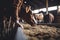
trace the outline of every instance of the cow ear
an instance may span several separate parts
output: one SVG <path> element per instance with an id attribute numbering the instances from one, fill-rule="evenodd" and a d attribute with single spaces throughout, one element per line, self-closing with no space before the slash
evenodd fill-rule
<path id="1" fill-rule="evenodd" d="M 29 12 L 29 8 L 27 6 L 26 8 L 26 13 L 28 13 Z"/>

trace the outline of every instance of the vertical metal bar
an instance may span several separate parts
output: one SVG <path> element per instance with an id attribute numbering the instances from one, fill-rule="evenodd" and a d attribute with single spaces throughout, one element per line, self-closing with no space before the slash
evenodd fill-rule
<path id="1" fill-rule="evenodd" d="M 6 27 L 6 22 L 5 24 L 6 20 L 3 20 L 4 30 Z"/>
<path id="2" fill-rule="evenodd" d="M 46 0 L 46 14 L 48 14 L 48 0 Z"/>
<path id="3" fill-rule="evenodd" d="M 11 17 L 10 17 L 8 25 L 8 28 L 10 28 L 11 24 Z"/>
<path id="4" fill-rule="evenodd" d="M 59 9 L 58 6 L 57 4 L 57 6 L 57 14 Z"/>

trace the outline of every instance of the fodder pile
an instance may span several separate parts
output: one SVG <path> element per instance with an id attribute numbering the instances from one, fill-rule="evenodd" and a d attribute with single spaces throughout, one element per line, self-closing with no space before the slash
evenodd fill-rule
<path id="1" fill-rule="evenodd" d="M 60 28 L 55 28 L 57 27 L 53 26 L 41 25 L 31 26 L 28 24 L 22 24 L 24 28 L 24 32 L 26 35 L 28 39 L 29 40 L 60 40 Z"/>

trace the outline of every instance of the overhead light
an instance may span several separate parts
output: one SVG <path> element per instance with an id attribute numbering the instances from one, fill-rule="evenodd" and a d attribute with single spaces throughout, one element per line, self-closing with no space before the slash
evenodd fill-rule
<path id="1" fill-rule="evenodd" d="M 46 8 L 43 8 L 39 9 L 32 11 L 32 13 L 37 13 L 41 11 L 46 12 Z M 57 10 L 57 6 L 51 6 L 53 7 L 48 7 L 48 11 L 52 11 Z"/>
<path id="2" fill-rule="evenodd" d="M 38 13 L 39 12 L 38 8 L 37 10 L 32 11 L 32 13 Z"/>

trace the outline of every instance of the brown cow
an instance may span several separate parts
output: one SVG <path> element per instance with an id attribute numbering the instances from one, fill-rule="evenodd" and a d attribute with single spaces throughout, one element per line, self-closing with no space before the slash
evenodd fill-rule
<path id="1" fill-rule="evenodd" d="M 54 15 L 51 13 L 49 13 L 49 23 L 52 23 L 54 20 Z"/>
<path id="2" fill-rule="evenodd" d="M 3 40 L 4 39 L 5 40 L 6 39 L 6 40 L 13 40 L 13 37 L 12 36 L 14 36 L 12 34 L 14 34 L 18 26 L 17 25 L 16 26 L 14 26 L 14 29 L 12 24 L 16 23 L 16 20 L 19 20 L 19 18 L 18 18 L 19 16 L 18 16 L 18 13 L 22 5 L 23 2 L 23 0 L 0 0 L 0 33 L 1 35 L 0 35 L 0 40 Z M 12 32 L 12 34 L 10 36 L 8 34 L 10 34 Z M 6 30 L 6 31 L 5 31 Z M 13 30 L 14 30 L 14 31 Z M 7 35 L 6 34 L 7 34 Z M 11 38 L 12 37 L 12 38 Z M 2 38 L 2 39 L 1 39 Z"/>
<path id="3" fill-rule="evenodd" d="M 32 13 L 30 9 L 30 6 L 28 5 L 24 7 L 24 4 L 22 7 L 19 15 L 21 19 L 22 19 L 32 26 L 34 25 L 34 22 L 32 17 L 33 17 Z"/>
<path id="4" fill-rule="evenodd" d="M 54 20 L 54 15 L 51 13 L 44 15 L 44 22 L 47 23 L 52 23 Z"/>
<path id="5" fill-rule="evenodd" d="M 33 16 L 35 16 L 35 20 L 38 22 L 43 22 L 44 17 L 43 13 L 39 13 L 38 15 L 38 13 Z"/>

